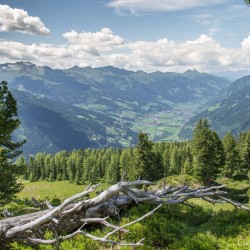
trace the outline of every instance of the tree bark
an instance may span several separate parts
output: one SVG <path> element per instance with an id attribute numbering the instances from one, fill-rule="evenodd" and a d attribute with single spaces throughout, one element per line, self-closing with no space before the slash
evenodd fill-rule
<path id="1" fill-rule="evenodd" d="M 185 185 L 177 187 L 170 186 L 159 189 L 152 190 L 138 189 L 141 185 L 148 186 L 154 183 L 143 180 L 139 180 L 134 182 L 120 182 L 110 187 L 102 192 L 94 198 L 88 198 L 90 194 L 100 185 L 89 186 L 86 190 L 67 199 L 60 205 L 54 208 L 48 205 L 50 208 L 42 211 L 4 219 L 0 221 L 0 243 L 1 249 L 8 249 L 8 244 L 14 241 L 23 241 L 34 244 L 54 244 L 72 237 L 77 234 L 82 234 L 92 239 L 113 244 L 135 246 L 142 245 L 142 241 L 136 242 L 115 242 L 109 239 L 111 235 L 119 231 L 126 232 L 124 228 L 152 214 L 158 207 L 148 214 L 124 226 L 118 227 L 109 223 L 107 220 L 108 217 L 115 217 L 119 218 L 120 212 L 124 209 L 135 205 L 139 203 L 149 203 L 158 205 L 189 204 L 184 203 L 191 198 L 200 198 L 213 203 L 230 203 L 233 205 L 250 211 L 250 208 L 236 202 L 231 201 L 223 196 L 227 192 L 220 190 L 226 186 L 205 187 L 193 189 Z M 113 229 L 112 233 L 110 233 L 101 238 L 98 238 L 88 233 L 84 233 L 82 229 L 87 225 L 92 223 L 104 225 Z M 56 236 L 54 240 L 45 240 L 44 237 L 45 230 L 53 230 Z"/>

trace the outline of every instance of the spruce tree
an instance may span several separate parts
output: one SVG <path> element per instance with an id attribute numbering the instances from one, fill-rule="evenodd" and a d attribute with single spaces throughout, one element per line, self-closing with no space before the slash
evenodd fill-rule
<path id="1" fill-rule="evenodd" d="M 157 159 L 157 154 L 154 152 L 153 147 L 153 142 L 149 140 L 148 135 L 145 133 L 141 133 L 138 135 L 139 141 L 135 149 L 135 158 L 136 156 L 135 165 L 135 172 L 143 179 L 145 179 L 151 181 L 155 181 L 162 177 L 164 169 L 163 168 L 163 163 L 161 158 L 161 160 Z M 160 166 L 159 165 L 159 161 L 160 163 L 161 161 Z"/>
<path id="2" fill-rule="evenodd" d="M 44 162 L 45 166 L 45 176 L 46 180 L 51 181 L 52 181 L 52 163 L 51 165 L 52 161 L 52 156 L 51 154 L 47 154 L 45 157 L 45 164 Z"/>
<path id="3" fill-rule="evenodd" d="M 250 130 L 248 130 L 248 131 L 241 134 L 240 143 L 241 154 L 242 164 L 242 171 L 248 173 L 246 172 L 250 171 Z"/>
<path id="4" fill-rule="evenodd" d="M 226 177 L 232 178 L 237 171 L 240 167 L 240 155 L 237 146 L 236 141 L 231 132 L 229 132 L 224 136 L 223 141 L 222 139 L 225 155 L 225 162 L 222 173 L 223 174 L 225 178 Z"/>
<path id="5" fill-rule="evenodd" d="M 27 180 L 29 176 L 29 172 L 28 170 L 27 163 L 24 156 L 22 155 L 20 156 L 19 156 L 15 162 L 15 163 L 17 166 L 22 168 L 23 166 L 25 169 L 25 173 L 24 171 L 23 177 L 26 181 Z"/>
<path id="6" fill-rule="evenodd" d="M 186 145 L 185 150 L 185 159 L 184 164 L 182 170 L 182 174 L 187 174 L 192 175 L 193 173 L 193 157 L 190 145 L 188 145 L 190 144 Z"/>
<path id="7" fill-rule="evenodd" d="M 17 150 L 25 143 L 25 141 L 17 142 L 12 141 L 12 133 L 20 126 L 20 121 L 17 117 L 17 108 L 16 101 L 11 93 L 8 88 L 6 80 L 0 83 L 0 205 L 4 204 L 8 202 L 12 199 L 14 195 L 22 189 L 22 184 L 17 182 L 17 178 L 25 172 L 25 166 L 21 165 L 17 165 L 13 162 L 13 158 L 14 158 L 21 154 L 21 150 Z"/>
<path id="8" fill-rule="evenodd" d="M 163 165 L 164 171 L 163 175 L 166 176 L 168 176 L 170 172 L 170 155 L 169 148 L 171 147 L 169 147 L 165 149 L 163 153 Z"/>
<path id="9" fill-rule="evenodd" d="M 178 147 L 176 146 L 174 146 L 171 152 L 170 157 L 170 175 L 175 175 L 180 174 L 181 164 L 180 158 L 178 150 Z"/>
<path id="10" fill-rule="evenodd" d="M 119 161 L 120 169 L 120 175 L 123 180 L 132 180 L 134 179 L 130 178 L 133 174 L 133 170 L 131 162 L 132 160 L 131 150 L 129 149 L 123 149 L 120 158 L 120 163 Z"/>
<path id="11" fill-rule="evenodd" d="M 208 121 L 205 119 L 201 119 L 197 124 L 194 130 L 193 139 L 192 143 L 193 147 L 194 163 L 193 161 L 194 173 L 195 175 L 204 185 L 209 186 L 212 180 L 214 180 L 218 174 L 219 174 L 224 163 L 224 153 L 222 143 L 217 133 L 211 130 Z"/>
<path id="12" fill-rule="evenodd" d="M 107 170 L 107 182 L 110 184 L 114 184 L 120 181 L 120 170 L 119 159 L 119 155 L 115 154 L 114 153 L 111 157 L 108 169 Z"/>

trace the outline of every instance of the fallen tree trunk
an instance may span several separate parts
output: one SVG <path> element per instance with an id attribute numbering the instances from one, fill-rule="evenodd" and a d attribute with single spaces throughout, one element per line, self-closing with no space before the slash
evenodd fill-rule
<path id="1" fill-rule="evenodd" d="M 62 241 L 71 238 L 77 234 L 81 234 L 94 240 L 119 245 L 124 245 L 135 246 L 142 245 L 142 241 L 136 242 L 113 242 L 109 237 L 117 232 L 127 232 L 126 227 L 152 214 L 162 205 L 184 204 L 190 206 L 186 201 L 192 198 L 200 198 L 212 203 L 230 203 L 236 207 L 242 208 L 250 211 L 250 208 L 239 203 L 231 201 L 223 196 L 227 193 L 221 190 L 224 186 L 203 187 L 194 189 L 185 185 L 177 187 L 170 186 L 155 190 L 148 190 L 137 188 L 141 185 L 148 186 L 154 184 L 150 182 L 142 180 L 132 182 L 120 182 L 105 190 L 93 198 L 89 198 L 89 194 L 93 192 L 99 185 L 88 186 L 86 190 L 67 199 L 60 206 L 54 207 L 48 204 L 48 209 L 30 214 L 4 219 L 0 221 L 0 243 L 1 249 L 8 249 L 8 244 L 14 241 L 22 241 L 28 244 L 58 244 Z M 120 227 L 110 224 L 107 220 L 108 217 L 119 217 L 120 211 L 127 207 L 144 202 L 158 205 L 154 210 L 138 219 Z M 101 224 L 114 230 L 101 238 L 82 231 L 85 226 L 92 223 Z M 54 231 L 55 239 L 51 240 L 44 240 L 44 234 L 46 230 Z"/>

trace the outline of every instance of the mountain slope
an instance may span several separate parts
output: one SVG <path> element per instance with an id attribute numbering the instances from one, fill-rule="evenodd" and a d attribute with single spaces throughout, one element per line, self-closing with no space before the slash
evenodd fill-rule
<path id="1" fill-rule="evenodd" d="M 85 110 L 48 99 L 34 96 L 28 93 L 16 90 L 12 90 L 13 94 L 18 102 L 18 114 L 22 123 L 20 128 L 15 133 L 16 140 L 25 139 L 28 141 L 23 147 L 24 152 L 27 154 L 35 154 L 36 152 L 43 151 L 54 153 L 62 149 L 71 150 L 75 148 L 101 147 L 108 146 L 120 146 L 112 137 L 111 139 L 107 127 L 112 127 L 116 130 L 125 133 L 122 135 L 126 138 L 125 132 L 126 133 L 133 138 L 136 139 L 136 134 L 129 130 L 123 131 L 114 119 L 100 116 L 101 115 L 94 112 L 86 112 Z"/>
<path id="2" fill-rule="evenodd" d="M 180 138 L 190 138 L 190 136 L 193 126 L 197 123 L 199 119 L 203 118 L 207 118 L 210 122 L 212 126 L 220 135 L 220 136 L 224 136 L 227 131 L 230 131 L 235 134 L 238 134 L 243 131 L 250 129 L 250 76 L 246 76 L 234 82 L 227 88 L 223 91 L 222 95 L 223 99 L 211 106 L 206 109 L 192 118 L 185 126 L 180 133 Z"/>
<path id="3" fill-rule="evenodd" d="M 70 149 L 74 147 L 121 146 L 133 145 L 136 141 L 136 134 L 140 131 L 151 132 L 151 138 L 157 140 L 164 140 L 175 136 L 183 124 L 201 108 L 213 101 L 216 94 L 229 85 L 230 81 L 225 79 L 193 70 L 189 70 L 183 73 L 164 73 L 160 72 L 148 73 L 141 71 L 134 72 L 112 67 L 93 68 L 89 67 L 82 68 L 76 67 L 63 70 L 53 69 L 46 66 L 40 67 L 28 62 L 20 62 L 0 65 L 0 75 L 2 80 L 7 80 L 11 90 L 15 91 L 20 108 L 20 114 L 23 126 L 19 133 L 20 137 L 25 137 L 25 133 L 33 136 L 29 140 L 33 141 L 31 148 L 33 147 L 40 151 L 54 151 L 58 149 Z M 39 138 L 45 138 L 46 144 L 35 144 L 37 134 Z M 59 124 L 64 124 L 65 128 L 61 128 L 56 131 L 45 126 L 55 127 Z M 86 137 L 81 137 L 78 133 L 82 133 Z M 44 145 L 51 145 L 49 149 Z M 63 141 L 69 141 L 64 145 Z M 70 136 L 75 139 L 70 140 Z M 67 133 L 69 137 L 65 137 Z"/>

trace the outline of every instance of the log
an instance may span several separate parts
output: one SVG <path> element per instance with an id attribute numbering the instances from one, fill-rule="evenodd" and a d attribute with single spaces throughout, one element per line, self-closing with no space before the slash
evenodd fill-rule
<path id="1" fill-rule="evenodd" d="M 139 180 L 132 182 L 120 182 L 103 191 L 93 198 L 89 198 L 89 194 L 94 192 L 99 185 L 90 185 L 82 192 L 66 199 L 61 205 L 54 207 L 47 203 L 48 209 L 32 213 L 0 220 L 0 243 L 1 249 L 8 249 L 9 243 L 16 241 L 22 241 L 28 244 L 58 244 L 62 241 L 73 237 L 79 233 L 94 240 L 109 243 L 113 245 L 117 245 L 138 246 L 143 244 L 143 239 L 138 242 L 117 242 L 110 240 L 110 236 L 118 232 L 127 232 L 126 227 L 151 215 L 162 205 L 187 204 L 186 201 L 193 198 L 200 198 L 206 201 L 214 204 L 219 203 L 229 203 L 236 207 L 250 211 L 250 208 L 237 202 L 232 201 L 223 196 L 227 193 L 222 190 L 226 185 L 208 187 L 192 188 L 186 185 L 176 187 L 164 185 L 161 189 L 154 190 L 140 189 L 141 186 L 149 186 L 155 183 L 144 180 Z M 120 211 L 139 203 L 149 203 L 159 205 L 150 212 L 139 218 L 125 225 L 118 227 L 107 222 L 108 217 L 120 217 Z M 97 237 L 83 231 L 88 224 L 101 224 L 114 230 L 102 237 Z M 47 240 L 43 238 L 46 230 L 51 230 L 52 228 L 55 233 L 55 239 L 51 240 Z"/>

